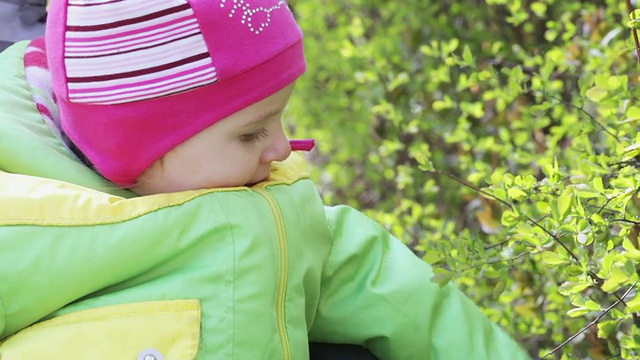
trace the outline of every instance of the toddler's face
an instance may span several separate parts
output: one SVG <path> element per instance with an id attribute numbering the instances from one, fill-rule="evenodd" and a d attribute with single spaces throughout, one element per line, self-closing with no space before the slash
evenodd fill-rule
<path id="1" fill-rule="evenodd" d="M 136 185 L 130 189 L 140 195 L 146 195 L 196 189 L 240 186 L 254 184 L 266 179 L 270 173 L 270 166 L 273 161 L 284 161 L 291 153 L 289 141 L 282 128 L 281 117 L 295 84 L 291 84 L 278 92 L 261 101 L 239 111 L 214 124 L 173 149 L 151 165 L 137 180 Z"/>

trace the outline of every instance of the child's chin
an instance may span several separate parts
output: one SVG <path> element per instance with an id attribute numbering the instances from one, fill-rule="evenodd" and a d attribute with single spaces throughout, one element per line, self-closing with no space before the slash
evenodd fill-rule
<path id="1" fill-rule="evenodd" d="M 270 173 L 269 173 L 264 176 L 256 177 L 256 178 L 251 180 L 246 186 L 252 186 L 262 182 L 268 179 L 270 175 Z"/>

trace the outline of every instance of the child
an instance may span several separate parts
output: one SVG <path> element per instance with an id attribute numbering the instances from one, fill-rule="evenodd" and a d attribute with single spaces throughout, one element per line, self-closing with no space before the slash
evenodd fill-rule
<path id="1" fill-rule="evenodd" d="M 24 45 L 16 45 L 1 55 L 0 64 L 10 75 L 3 74 L 0 101 L 0 284 L 0 348 L 1 359 L 308 359 L 310 342 L 363 345 L 379 359 L 527 359 L 519 347 L 455 287 L 432 284 L 430 267 L 385 230 L 349 206 L 323 207 L 300 154 L 290 150 L 309 148 L 305 142 L 289 142 L 282 129 L 281 116 L 298 77 L 305 71 L 301 34 L 284 0 L 60 0 L 52 2 L 45 39 L 54 92 L 44 80 L 49 70 L 43 61 L 25 76 L 39 91 L 25 86 L 20 61 Z M 66 146 L 76 149 L 104 178 L 132 192 L 112 187 L 73 156 Z M 35 42 L 24 57 L 41 55 Z M 64 145 L 56 134 L 66 134 L 70 142 Z"/>

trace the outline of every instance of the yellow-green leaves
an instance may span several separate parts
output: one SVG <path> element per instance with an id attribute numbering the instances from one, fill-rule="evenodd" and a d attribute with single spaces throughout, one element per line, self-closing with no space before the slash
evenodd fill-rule
<path id="1" fill-rule="evenodd" d="M 625 285 L 629 285 L 638 279 L 634 262 L 626 257 L 623 253 L 616 251 L 610 251 L 604 256 L 601 268 L 598 275 L 605 280 L 601 287 L 602 290 L 606 292 L 613 292 L 621 288 Z M 626 247 L 633 248 L 631 244 L 627 242 Z"/>
<path id="2" fill-rule="evenodd" d="M 524 191 L 518 188 L 510 188 L 506 190 L 509 198 L 516 201 L 521 201 L 527 198 L 527 193 Z"/>
<path id="3" fill-rule="evenodd" d="M 589 99 L 595 102 L 598 102 L 606 98 L 608 94 L 607 90 L 598 86 L 595 86 L 586 91 L 586 95 Z"/>
<path id="4" fill-rule="evenodd" d="M 640 261 L 640 250 L 637 249 L 630 240 L 629 238 L 624 238 L 623 243 L 623 248 L 625 249 L 624 256 L 628 258 L 629 259 L 636 261 Z"/>
<path id="5" fill-rule="evenodd" d="M 574 195 L 573 197 L 573 192 L 570 188 L 566 188 L 563 192 L 557 199 L 557 216 L 560 218 L 565 218 L 570 210 L 573 203 Z"/>
<path id="6" fill-rule="evenodd" d="M 640 312 L 640 296 L 636 295 L 632 300 L 626 302 L 627 307 L 626 305 L 625 312 L 631 314 L 639 312 Z"/>
<path id="7" fill-rule="evenodd" d="M 578 317 L 594 311 L 598 311 L 602 309 L 600 305 L 591 299 L 590 298 L 575 294 L 570 296 L 571 302 L 575 307 L 566 313 L 571 317 Z"/>
<path id="8" fill-rule="evenodd" d="M 629 14 L 630 20 L 627 25 L 632 29 L 640 29 L 640 9 L 636 9 Z"/>
<path id="9" fill-rule="evenodd" d="M 549 251 L 546 251 L 541 254 L 542 261 L 547 265 L 552 266 L 565 265 L 570 263 L 570 261 L 567 257 L 557 253 Z"/>
<path id="10" fill-rule="evenodd" d="M 586 97 L 597 103 L 609 99 L 626 91 L 628 80 L 627 76 L 607 75 L 595 75 L 595 85 L 586 91 Z"/>
<path id="11" fill-rule="evenodd" d="M 636 121 L 640 120 L 640 107 L 636 106 L 631 106 L 627 109 L 626 114 L 627 118 L 632 121 Z"/>
<path id="12" fill-rule="evenodd" d="M 403 240 L 437 269 L 434 280 L 442 285 L 451 280 L 526 345 L 535 342 L 543 355 L 600 315 L 597 342 L 604 353 L 593 354 L 593 337 L 578 337 L 561 348 L 566 358 L 610 358 L 617 354 L 636 356 L 640 337 L 629 325 L 633 320 L 622 304 L 603 314 L 635 280 L 640 258 L 638 239 L 640 216 L 640 85 L 632 40 L 621 22 L 622 2 L 541 0 L 501 0 L 446 2 L 415 0 L 396 2 L 354 0 L 346 2 L 294 2 L 305 36 L 305 52 L 310 65 L 306 75 L 298 81 L 285 122 L 294 137 L 317 137 L 319 153 L 311 155 L 315 178 L 327 204 L 345 203 L 362 209 Z M 637 310 L 636 300 L 624 299 L 632 304 L 627 310 Z M 592 300 L 573 301 L 576 294 Z"/>

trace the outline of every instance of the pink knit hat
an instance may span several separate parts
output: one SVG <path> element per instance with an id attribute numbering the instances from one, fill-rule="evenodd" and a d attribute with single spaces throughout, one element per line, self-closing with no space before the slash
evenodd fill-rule
<path id="1" fill-rule="evenodd" d="M 298 78 L 305 70 L 301 32 L 284 0 L 54 0 L 51 4 L 47 21 L 47 54 L 60 111 L 63 130 L 103 176 L 119 185 L 126 186 L 133 184 L 146 168 L 173 148 L 214 123 L 278 91 Z"/>

